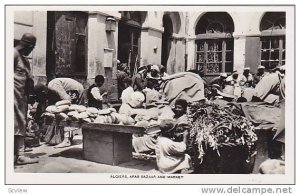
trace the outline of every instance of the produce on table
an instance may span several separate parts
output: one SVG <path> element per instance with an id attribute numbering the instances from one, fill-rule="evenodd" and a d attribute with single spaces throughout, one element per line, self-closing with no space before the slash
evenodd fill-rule
<path id="1" fill-rule="evenodd" d="M 66 105 L 70 106 L 71 105 L 71 101 L 67 100 L 61 100 L 57 102 L 56 102 L 55 106 L 58 107 L 59 106 Z"/>

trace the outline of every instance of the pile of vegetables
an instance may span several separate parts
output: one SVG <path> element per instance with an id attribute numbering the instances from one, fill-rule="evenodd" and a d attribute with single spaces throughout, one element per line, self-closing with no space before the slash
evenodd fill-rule
<path id="1" fill-rule="evenodd" d="M 222 107 L 216 104 L 195 102 L 189 105 L 188 110 L 188 117 L 191 123 L 190 137 L 188 145 L 190 155 L 197 167 L 205 161 L 206 155 L 212 151 L 217 154 L 214 158 L 221 157 L 219 158 L 226 156 L 226 154 L 222 154 L 221 151 L 230 151 L 223 148 L 243 148 L 243 154 L 237 154 L 237 159 L 242 157 L 240 156 L 247 156 L 246 160 L 248 160 L 255 154 L 257 137 L 255 133 L 253 124 L 230 106 L 226 107 Z"/>
<path id="2" fill-rule="evenodd" d="M 44 113 L 48 122 L 52 122 L 53 120 L 62 121 L 79 121 L 92 123 L 107 124 L 116 124 L 133 125 L 135 124 L 135 120 L 131 117 L 125 116 L 127 115 L 118 114 L 116 110 L 113 108 L 109 108 L 100 110 L 96 108 L 92 107 L 86 107 L 82 105 L 79 105 L 71 104 L 71 102 L 67 100 L 60 100 L 62 101 L 58 101 L 55 105 L 48 106 L 46 109 L 46 113 Z"/>

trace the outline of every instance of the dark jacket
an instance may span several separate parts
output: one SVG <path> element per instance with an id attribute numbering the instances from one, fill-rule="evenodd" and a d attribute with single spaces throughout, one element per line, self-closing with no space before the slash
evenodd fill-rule
<path id="1" fill-rule="evenodd" d="M 94 87 L 98 87 L 96 86 L 98 85 L 94 84 L 92 85 L 88 88 L 87 92 L 88 106 L 90 107 L 94 107 L 100 109 L 102 109 L 102 105 L 103 101 L 100 101 L 94 98 L 91 92 L 91 91 Z"/>

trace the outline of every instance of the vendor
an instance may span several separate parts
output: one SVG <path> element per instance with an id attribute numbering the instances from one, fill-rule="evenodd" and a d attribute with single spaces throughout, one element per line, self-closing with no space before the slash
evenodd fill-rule
<path id="1" fill-rule="evenodd" d="M 163 120 L 160 125 L 161 132 L 159 137 L 157 138 L 157 142 L 155 148 L 157 166 L 160 172 L 169 174 L 174 173 L 192 173 L 191 164 L 191 158 L 186 152 L 186 148 L 187 148 L 186 144 L 188 137 L 188 131 L 183 131 L 185 132 L 179 133 L 175 132 L 176 124 L 173 120 Z"/>
<path id="2" fill-rule="evenodd" d="M 280 85 L 285 73 L 284 72 L 284 66 L 283 66 L 279 68 L 277 67 L 275 67 L 276 71 L 275 70 L 266 76 L 262 78 L 262 80 L 256 85 L 254 94 L 252 100 L 253 101 L 258 101 L 258 102 L 262 101 L 266 102 L 270 104 L 274 104 L 279 102 L 279 96 L 281 92 L 280 89 Z M 277 69 L 280 69 L 278 72 Z"/>
<path id="3" fill-rule="evenodd" d="M 88 106 L 90 107 L 94 107 L 100 109 L 102 109 L 103 97 L 107 95 L 107 92 L 100 89 L 104 83 L 104 79 L 105 80 L 103 75 L 97 75 L 95 78 L 95 83 L 88 88 L 87 92 Z"/>
<path id="4" fill-rule="evenodd" d="M 55 78 L 48 83 L 48 101 L 49 105 L 55 104 L 58 101 L 63 100 L 67 100 L 71 101 L 74 104 L 84 104 L 84 98 L 83 96 L 84 88 L 82 84 L 75 80 L 70 78 Z"/>
<path id="5" fill-rule="evenodd" d="M 265 72 L 265 67 L 261 65 L 259 66 L 258 67 L 257 72 L 255 76 L 254 77 L 253 86 L 255 87 L 260 80 L 265 76 L 268 74 Z"/>
<path id="6" fill-rule="evenodd" d="M 55 78 L 49 82 L 47 87 L 39 85 L 35 86 L 35 91 L 38 97 L 37 99 L 39 100 L 39 104 L 43 104 L 44 102 L 42 101 L 47 101 L 48 105 L 53 105 L 57 102 L 61 100 L 68 100 L 72 102 L 72 104 L 83 104 L 84 102 L 83 94 L 84 90 L 83 85 L 77 81 L 73 79 L 69 78 Z M 55 146 L 55 148 L 59 148 L 71 146 L 72 142 L 73 135 L 72 130 L 75 130 L 70 128 L 65 128 L 64 133 L 64 137 L 63 141 L 59 144 Z M 62 127 L 58 126 L 57 128 L 60 129 Z M 56 128 L 57 127 L 52 126 L 52 128 Z M 51 130 L 50 128 L 49 131 Z"/>
<path id="7" fill-rule="evenodd" d="M 150 152 L 155 150 L 155 146 L 157 142 L 157 134 L 153 134 L 149 135 L 145 135 L 141 137 L 135 136 L 134 136 L 132 141 L 134 150 L 138 153 L 143 152 Z M 173 110 L 174 113 L 170 114 L 167 118 L 177 124 L 188 124 L 188 119 L 186 114 L 187 110 L 187 101 L 183 99 L 177 99 L 175 103 L 175 107 Z M 141 111 L 140 110 L 136 110 L 136 113 L 141 113 Z M 148 110 L 148 115 L 150 115 L 149 111 Z M 161 113 L 164 114 L 169 114 L 167 113 Z"/>

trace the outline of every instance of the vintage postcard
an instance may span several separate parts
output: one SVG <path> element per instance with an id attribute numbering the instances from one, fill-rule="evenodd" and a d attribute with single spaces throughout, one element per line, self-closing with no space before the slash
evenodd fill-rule
<path id="1" fill-rule="evenodd" d="M 49 6 L 5 5 L 5 73 L 6 77 L 5 184 L 295 184 L 295 5 L 278 5 L 166 6 L 151 5 L 143 6 L 127 5 L 123 6 L 53 5 Z"/>

